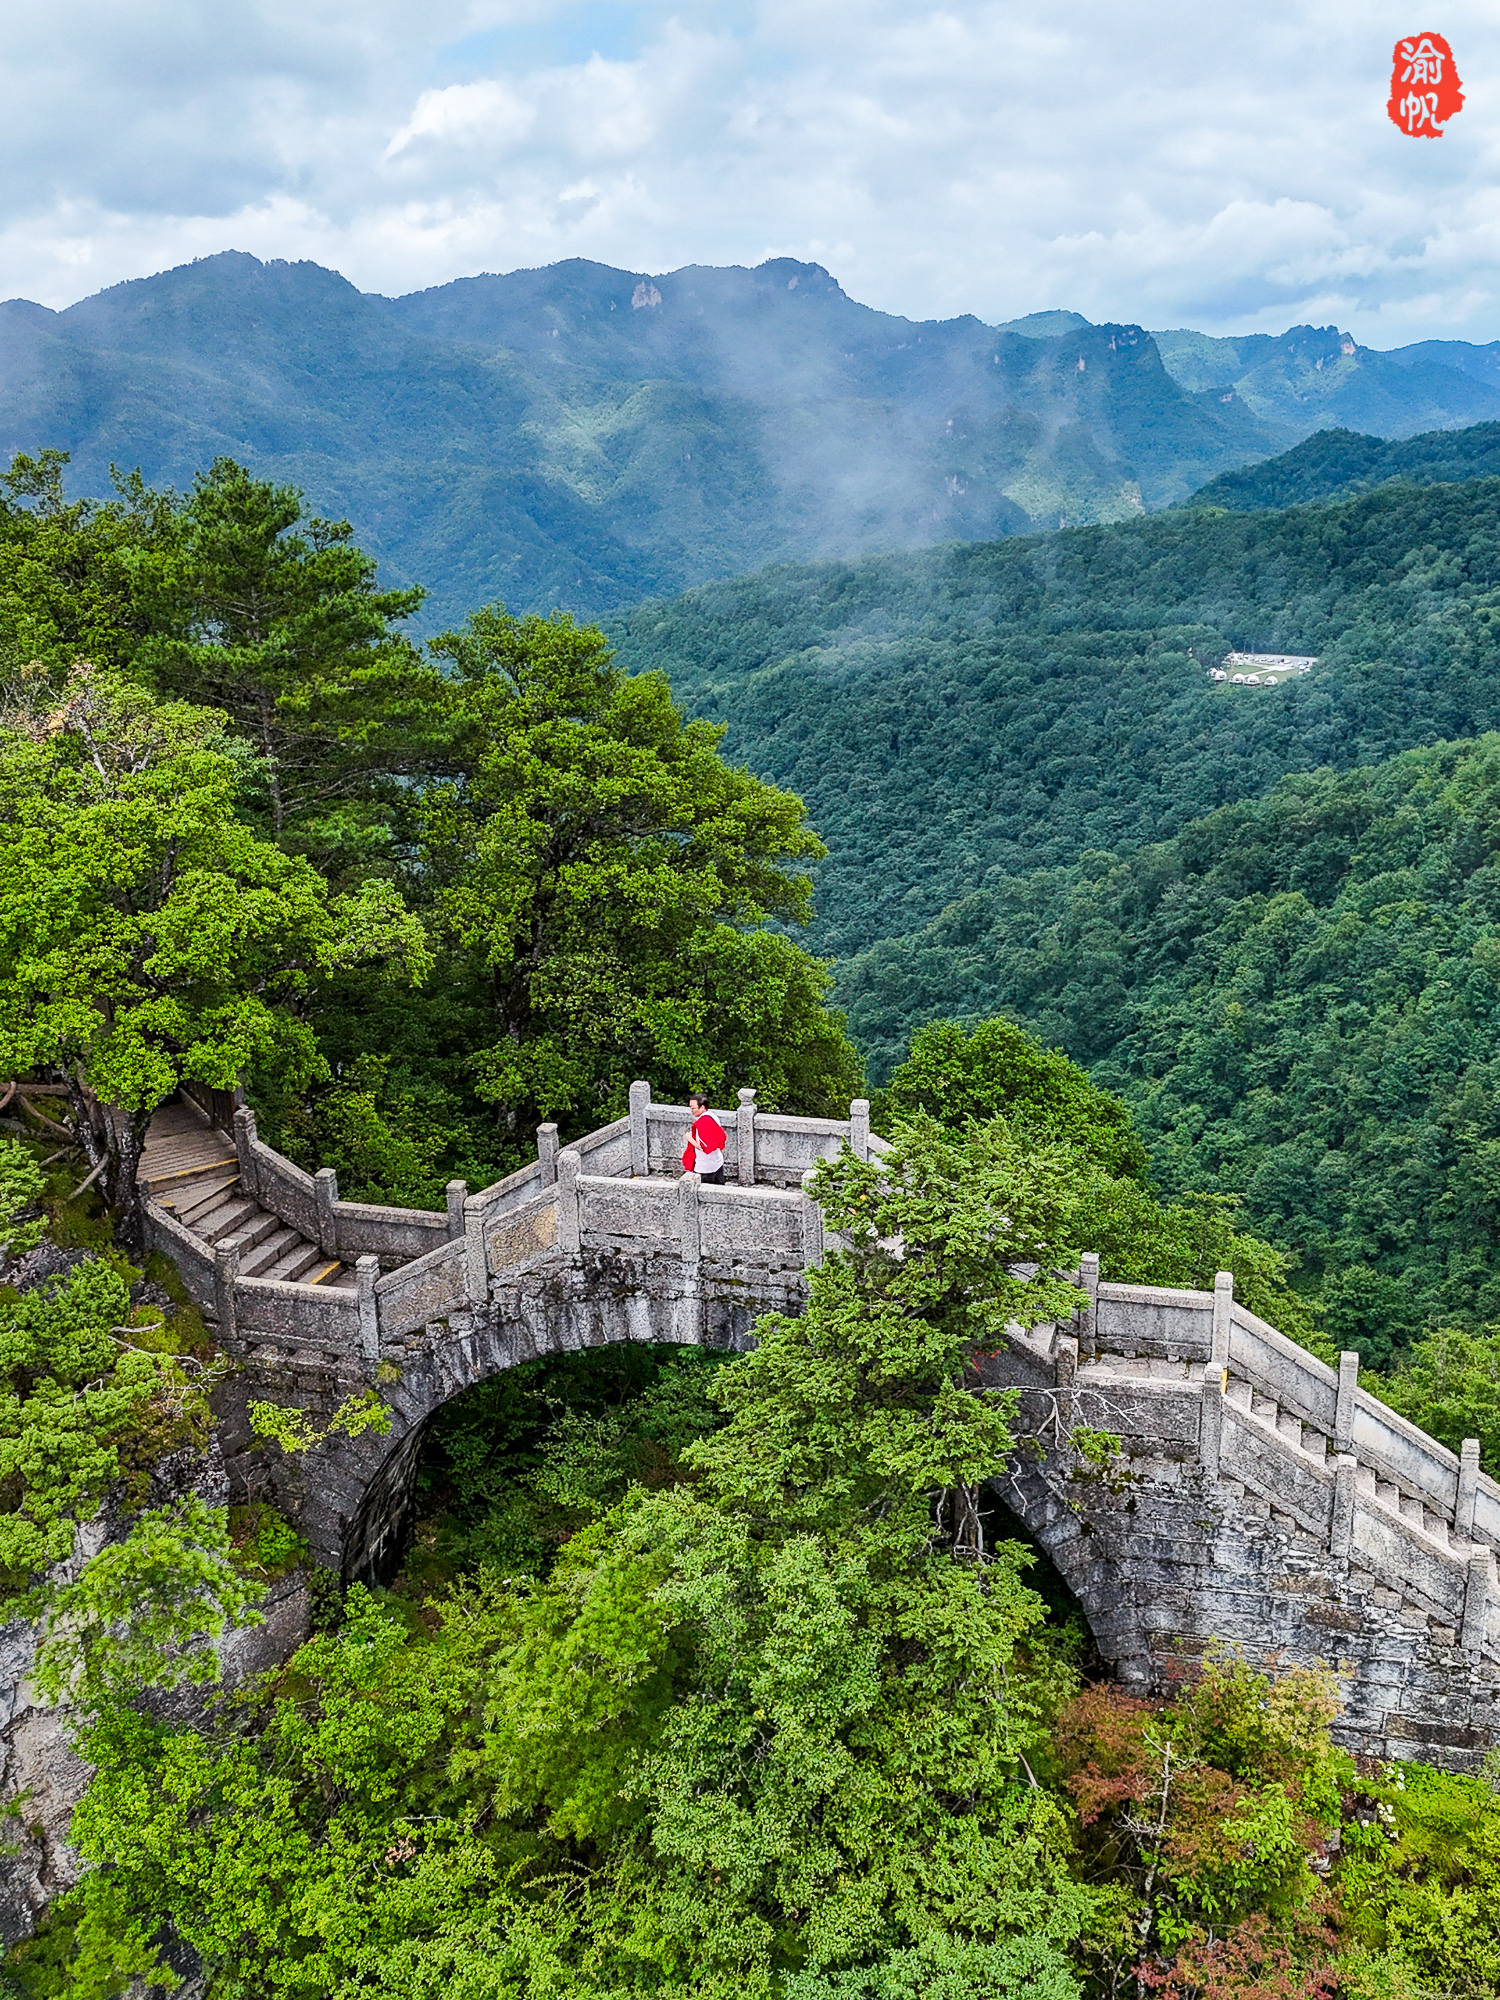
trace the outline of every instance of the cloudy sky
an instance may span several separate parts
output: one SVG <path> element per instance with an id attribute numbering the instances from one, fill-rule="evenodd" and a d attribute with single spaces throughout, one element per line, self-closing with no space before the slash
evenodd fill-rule
<path id="1" fill-rule="evenodd" d="M 60 306 L 116 282 L 228 247 L 333 265 L 367 290 L 396 292 L 578 254 L 642 272 L 787 254 L 824 263 L 856 298 L 915 318 L 971 312 L 993 322 L 1057 304 L 1103 319 L 1225 332 L 1334 321 L 1374 347 L 1437 335 L 1500 339 L 1500 4 L 1452 0 L 1432 19 L 1374 0 L 1047 0 L 950 0 L 697 0 L 689 8 L 583 0 L 50 0 L 46 6 L 11 0 L 0 50 L 0 293 Z M 1385 117 L 1393 40 L 1425 27 L 1451 40 L 1469 102 L 1438 142 L 1403 139 Z"/>

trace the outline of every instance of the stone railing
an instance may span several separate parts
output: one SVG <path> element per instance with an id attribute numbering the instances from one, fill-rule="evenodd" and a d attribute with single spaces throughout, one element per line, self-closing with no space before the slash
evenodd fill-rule
<path id="1" fill-rule="evenodd" d="M 388 1265 L 424 1256 L 436 1245 L 462 1236 L 467 1184 L 459 1179 L 448 1183 L 446 1213 L 341 1201 L 335 1169 L 327 1168 L 311 1175 L 258 1139 L 254 1112 L 241 1106 L 234 1116 L 234 1142 L 244 1191 L 322 1249 L 327 1256 L 349 1262 L 368 1254 Z"/>
<path id="2" fill-rule="evenodd" d="M 212 1248 L 157 1207 L 151 1210 L 156 1236 L 229 1346 L 322 1351 L 368 1370 L 434 1325 L 465 1324 L 523 1281 L 546 1278 L 597 1289 L 622 1303 L 619 1325 L 629 1327 L 632 1300 L 663 1303 L 671 1339 L 701 1340 L 710 1304 L 798 1302 L 824 1248 L 822 1215 L 802 1184 L 811 1169 L 846 1146 L 863 1158 L 886 1151 L 858 1100 L 845 1121 L 762 1115 L 747 1089 L 734 1110 L 715 1113 L 728 1134 L 725 1186 L 706 1186 L 679 1165 L 690 1117 L 687 1107 L 653 1104 L 647 1084 L 632 1086 L 629 1115 L 563 1148 L 553 1125 L 539 1128 L 536 1160 L 475 1195 L 451 1182 L 444 1214 L 341 1202 L 333 1172 L 309 1175 L 259 1141 L 250 1112 L 235 1114 L 235 1141 L 243 1183 L 262 1205 L 356 1271 L 353 1290 L 241 1277 L 233 1251 Z M 1500 1531 L 1500 1485 L 1480 1472 L 1476 1441 L 1456 1455 L 1360 1388 L 1355 1354 L 1330 1368 L 1236 1302 L 1228 1273 L 1212 1292 L 1100 1282 L 1098 1257 L 1084 1257 L 1078 1278 L 1083 1298 L 1072 1325 L 1016 1334 L 995 1378 L 1045 1390 L 1069 1419 L 1121 1432 L 1130 1455 L 1195 1464 L 1210 1483 L 1234 1483 L 1339 1559 L 1354 1558 L 1390 1576 L 1434 1618 L 1450 1621 L 1467 1651 L 1488 1647 Z"/>
<path id="3" fill-rule="evenodd" d="M 259 1140 L 253 1111 L 236 1108 L 233 1139 L 243 1191 L 325 1253 L 355 1267 L 354 1290 L 243 1276 L 234 1249 L 208 1245 L 154 1203 L 148 1206 L 156 1243 L 175 1259 L 195 1300 L 216 1319 L 224 1342 L 332 1352 L 373 1367 L 385 1345 L 486 1304 L 496 1281 L 516 1280 L 544 1260 L 629 1260 L 637 1266 L 670 1264 L 686 1295 L 705 1286 L 723 1294 L 757 1283 L 785 1286 L 822 1257 L 822 1216 L 801 1186 L 810 1169 L 848 1145 L 863 1159 L 887 1148 L 869 1129 L 868 1103 L 856 1099 L 847 1120 L 795 1118 L 760 1112 L 752 1089 L 740 1090 L 736 1110 L 714 1113 L 728 1133 L 725 1186 L 704 1187 L 679 1165 L 692 1115 L 687 1107 L 653 1103 L 648 1083 L 631 1087 L 629 1115 L 561 1148 L 555 1124 L 538 1128 L 536 1160 L 472 1196 L 463 1181 L 449 1182 L 444 1214 L 342 1201 L 333 1169 L 310 1174 Z"/>
<path id="4" fill-rule="evenodd" d="M 1071 1327 L 1043 1327 L 1012 1338 L 1012 1354 L 1038 1366 L 1071 1420 L 1122 1433 L 1127 1457 L 1196 1460 L 1208 1481 L 1236 1481 L 1339 1559 L 1358 1558 L 1375 1573 L 1400 1579 L 1402 1591 L 1455 1630 L 1466 1653 L 1500 1649 L 1489 1637 L 1496 1597 L 1495 1551 L 1500 1548 L 1500 1484 L 1480 1471 L 1477 1439 L 1454 1453 L 1358 1386 L 1359 1356 L 1346 1351 L 1335 1371 L 1235 1301 L 1231 1274 L 1219 1273 L 1213 1293 L 1099 1282 L 1098 1257 L 1085 1257 L 1078 1277 L 1086 1301 Z M 1038 1379 L 1023 1367 L 1018 1381 L 1032 1387 Z"/>

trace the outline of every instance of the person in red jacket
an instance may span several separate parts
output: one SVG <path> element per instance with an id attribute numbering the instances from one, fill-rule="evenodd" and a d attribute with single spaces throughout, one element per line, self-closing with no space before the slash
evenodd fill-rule
<path id="1" fill-rule="evenodd" d="M 689 1102 L 693 1115 L 688 1141 L 682 1156 L 683 1171 L 696 1171 L 703 1183 L 724 1185 L 724 1152 L 727 1136 L 723 1128 L 709 1112 L 706 1099 L 700 1094 L 695 1093 L 690 1096 Z"/>

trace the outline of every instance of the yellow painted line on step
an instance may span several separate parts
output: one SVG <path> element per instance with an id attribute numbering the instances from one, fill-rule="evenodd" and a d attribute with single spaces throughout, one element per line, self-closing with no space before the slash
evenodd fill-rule
<path id="1" fill-rule="evenodd" d="M 230 1179 L 210 1187 L 199 1186 L 177 1191 L 161 1201 L 160 1205 L 169 1210 L 180 1209 L 185 1212 L 190 1209 L 201 1209 L 239 1185 L 239 1177 L 235 1176 Z"/>
<path id="2" fill-rule="evenodd" d="M 341 1269 L 341 1262 L 337 1260 L 325 1266 L 315 1277 L 304 1281 L 313 1284 L 320 1284 L 331 1275 Z"/>

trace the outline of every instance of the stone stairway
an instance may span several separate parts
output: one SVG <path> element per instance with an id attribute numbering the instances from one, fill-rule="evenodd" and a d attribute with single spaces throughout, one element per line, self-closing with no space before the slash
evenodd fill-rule
<path id="1" fill-rule="evenodd" d="M 207 1244 L 238 1248 L 240 1276 L 354 1289 L 354 1271 L 261 1206 L 243 1190 L 233 1142 L 192 1105 L 178 1099 L 161 1107 L 150 1122 L 138 1176 L 152 1200 Z"/>
<path id="2" fill-rule="evenodd" d="M 1318 1469 L 1328 1469 L 1333 1453 L 1333 1441 L 1315 1426 L 1293 1415 L 1244 1377 L 1231 1376 L 1226 1389 L 1226 1400 L 1275 1435 L 1280 1444 L 1309 1458 Z M 1359 1493 L 1425 1530 L 1461 1560 L 1481 1546 L 1459 1533 L 1451 1522 L 1391 1480 L 1380 1477 L 1374 1467 L 1359 1463 L 1354 1476 Z M 1188 1381 L 1195 1371 L 1190 1363 L 1151 1357 L 1129 1358 L 1104 1353 L 1078 1371 L 1079 1388 L 1106 1388 L 1109 1378 L 1124 1377 L 1176 1383 Z M 1260 1504 L 1242 1481 L 1221 1476 L 1220 1485 L 1252 1507 Z"/>

